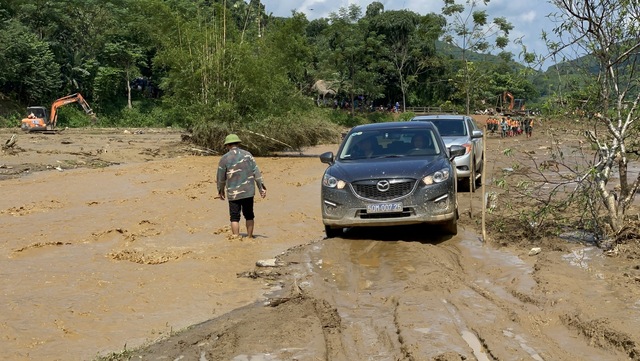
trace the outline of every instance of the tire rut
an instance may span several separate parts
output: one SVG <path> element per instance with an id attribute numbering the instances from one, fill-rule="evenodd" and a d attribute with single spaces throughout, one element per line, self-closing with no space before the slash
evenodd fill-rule
<path id="1" fill-rule="evenodd" d="M 305 293 L 313 298 L 326 300 L 338 311 L 342 325 L 339 342 L 331 341 L 342 349 L 333 360 L 351 359 L 394 360 L 443 360 L 472 359 L 486 361 L 521 359 L 546 360 L 616 360 L 606 348 L 592 347 L 584 337 L 566 327 L 552 310 L 544 307 L 552 303 L 536 292 L 536 284 L 532 276 L 533 271 L 516 257 L 507 253 L 472 245 L 460 237 L 452 239 L 437 239 L 431 242 L 373 240 L 384 236 L 368 239 L 369 234 L 347 235 L 347 239 L 328 239 L 315 244 L 312 249 L 307 250 L 295 271 L 298 282 L 303 281 L 307 286 Z M 636 348 L 632 347 L 626 353 L 631 356 Z"/>
<path id="2" fill-rule="evenodd" d="M 340 361 L 363 360 L 432 361 L 571 360 L 616 360 L 622 358 L 638 359 L 638 349 L 633 340 L 618 332 L 604 321 L 599 322 L 583 321 L 579 316 L 571 317 L 551 306 L 556 303 L 544 295 L 534 279 L 533 270 L 514 255 L 479 245 L 467 235 L 427 242 L 410 239 L 406 241 L 382 241 L 366 234 L 350 234 L 343 238 L 327 239 L 287 251 L 279 257 L 272 272 L 277 278 L 260 276 L 264 272 L 253 272 L 270 285 L 279 285 L 264 301 L 187 330 L 184 336 L 178 335 L 142 351 L 140 355 L 170 357 L 198 357 L 203 360 L 269 360 L 284 359 Z M 185 345 L 183 340 L 193 340 L 196 333 L 198 341 Z"/>

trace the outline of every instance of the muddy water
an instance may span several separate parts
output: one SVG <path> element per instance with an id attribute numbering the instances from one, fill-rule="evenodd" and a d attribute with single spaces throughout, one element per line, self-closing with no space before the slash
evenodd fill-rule
<path id="1" fill-rule="evenodd" d="M 7 360 L 85 360 L 173 335 L 184 328 L 207 320 L 203 334 L 181 333 L 181 343 L 169 343 L 158 355 L 190 353 L 185 359 L 230 360 L 256 359 L 345 360 L 377 359 L 446 360 L 472 359 L 483 360 L 607 360 L 638 359 L 639 294 L 629 269 L 615 269 L 616 263 L 578 245 L 567 251 L 545 249 L 536 257 L 502 251 L 480 244 L 477 236 L 463 227 L 475 222 L 463 217 L 460 236 L 445 238 L 430 228 L 399 228 L 352 230 L 342 239 L 325 240 L 318 208 L 320 178 L 325 167 L 316 159 L 257 159 L 270 189 L 266 200 L 256 200 L 256 239 L 229 240 L 227 204 L 214 199 L 213 173 L 216 157 L 185 157 L 175 159 L 97 169 L 55 171 L 2 181 L 0 204 L 0 306 L 0 349 Z M 238 274 L 255 269 L 255 261 L 287 252 L 282 258 L 297 262 L 273 271 L 293 277 L 303 296 L 273 307 L 242 308 L 288 280 L 238 278 Z M 0 163 L 30 164 L 40 159 L 39 153 L 27 151 Z M 45 154 L 54 166 L 66 144 L 58 142 L 55 150 Z M 107 153 L 119 160 L 129 150 L 112 144 Z M 33 138 L 40 145 L 52 138 Z M 460 205 L 469 204 L 463 192 Z"/>
<path id="2" fill-rule="evenodd" d="M 303 194 L 316 194 L 323 166 L 318 160 L 308 161 L 307 169 L 296 169 L 297 160 L 290 160 L 275 173 L 271 158 L 259 161 L 271 185 L 267 200 L 256 200 L 256 239 L 229 240 L 227 203 L 214 199 L 213 166 L 216 160 L 210 157 L 188 157 L 156 162 L 118 166 L 95 170 L 85 169 L 46 172 L 3 181 L 0 203 L 0 306 L 0 348 L 3 358 L 14 360 L 90 360 L 99 355 L 139 346 L 255 301 L 269 287 L 250 279 L 237 277 L 238 273 L 253 269 L 257 260 L 271 257 L 291 247 L 321 238 L 322 231 L 311 211 L 317 209 L 318 199 Z M 299 208 L 267 211 L 280 203 Z M 297 178 L 290 177 L 295 170 Z"/>

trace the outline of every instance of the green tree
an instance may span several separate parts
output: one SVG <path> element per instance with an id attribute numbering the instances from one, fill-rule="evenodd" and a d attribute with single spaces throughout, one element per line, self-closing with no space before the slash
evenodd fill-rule
<path id="1" fill-rule="evenodd" d="M 194 122 L 225 124 L 235 127 L 244 126 L 268 114 L 285 114 L 298 104 L 302 104 L 295 87 L 303 83 L 305 74 L 305 55 L 296 58 L 296 53 L 305 54 L 308 50 L 304 34 L 307 21 L 303 16 L 295 16 L 282 22 L 274 21 L 260 33 L 239 28 L 235 22 L 228 21 L 231 11 L 218 4 L 202 4 L 186 9 L 180 8 L 180 14 L 164 19 L 170 26 L 162 25 L 162 38 L 153 61 L 155 68 L 164 69 L 161 86 L 165 91 L 165 100 L 183 111 Z M 287 40 L 287 31 L 299 33 Z"/>
<path id="2" fill-rule="evenodd" d="M 596 224 L 607 225 L 615 238 L 621 235 L 627 223 L 626 215 L 640 187 L 640 175 L 630 173 L 631 153 L 640 153 L 640 144 L 637 140 L 640 134 L 639 117 L 638 113 L 640 102 L 639 79 L 637 75 L 639 70 L 640 30 L 637 19 L 639 13 L 638 2 L 627 0 L 583 0 L 570 2 L 556 0 L 552 1 L 559 9 L 557 15 L 562 24 L 554 30 L 561 40 L 551 47 L 559 53 L 565 50 L 577 51 L 590 55 L 597 65 L 597 76 L 593 76 L 594 81 L 585 96 L 586 105 L 585 110 L 591 115 L 589 124 L 592 129 L 586 132 L 587 138 L 597 151 L 597 159 L 579 179 L 584 191 L 594 190 L 595 196 L 588 196 L 588 205 L 592 211 L 593 220 Z M 611 181 L 617 178 L 617 187 L 610 186 Z M 604 206 L 604 218 L 600 211 L 598 205 Z"/>
<path id="3" fill-rule="evenodd" d="M 60 75 L 59 66 L 55 61 L 54 56 L 47 43 L 42 41 L 28 29 L 15 20 L 0 25 L 0 48 L 4 50 L 0 52 L 0 61 L 2 65 L 0 69 L 0 92 L 7 94 L 11 94 L 17 99 L 29 104 L 42 104 L 47 103 L 56 98 L 60 84 Z"/>
<path id="4" fill-rule="evenodd" d="M 272 23 L 268 33 L 264 35 L 266 48 L 269 52 L 269 56 L 273 57 L 277 67 L 283 69 L 286 73 L 290 82 L 295 85 L 297 89 L 301 90 L 306 89 L 309 85 L 308 75 L 311 70 L 310 68 L 313 58 L 313 51 L 306 35 L 307 32 L 306 28 L 309 23 L 304 14 L 294 12 L 291 17 L 278 22 Z"/>
<path id="5" fill-rule="evenodd" d="M 471 95 L 475 90 L 474 86 L 478 82 L 472 76 L 471 65 L 468 60 L 467 53 L 471 51 L 485 53 L 495 48 L 504 49 L 509 43 L 508 34 L 514 27 L 501 16 L 490 21 L 486 10 L 477 10 L 481 2 L 486 6 L 490 0 L 466 0 L 468 8 L 461 4 L 456 3 L 455 0 L 444 0 L 444 5 L 441 12 L 450 20 L 447 26 L 444 41 L 461 49 L 461 65 L 463 73 L 464 92 L 466 96 L 465 105 L 466 113 L 470 114 Z"/>
<path id="6" fill-rule="evenodd" d="M 49 46 L 54 55 L 55 61 L 59 65 L 62 78 L 62 88 L 58 90 L 58 94 L 66 94 L 79 91 L 89 97 L 93 88 L 92 83 L 97 67 L 96 59 L 105 42 L 105 37 L 121 25 L 121 20 L 116 13 L 118 9 L 123 9 L 127 6 L 123 0 L 115 0 L 107 2 L 96 0 L 71 0 L 48 2 L 33 0 L 21 1 L 14 17 L 27 27 Z"/>
<path id="7" fill-rule="evenodd" d="M 354 114 L 356 96 L 363 95 L 369 99 L 375 99 L 381 96 L 382 87 L 379 81 L 380 77 L 378 56 L 383 50 L 383 43 L 384 37 L 371 31 L 366 21 L 359 21 L 361 17 L 361 8 L 353 4 L 346 8 L 342 8 L 336 13 L 330 14 L 331 25 L 324 33 L 327 39 L 329 52 L 326 58 L 328 66 L 334 69 L 340 82 L 340 89 L 346 93 L 350 101 L 352 115 Z"/>
<path id="8" fill-rule="evenodd" d="M 385 51 L 380 56 L 387 56 L 397 77 L 402 97 L 402 110 L 406 110 L 406 103 L 407 93 L 410 87 L 417 82 L 418 76 L 429 68 L 430 60 L 435 54 L 435 42 L 441 34 L 445 23 L 444 18 L 437 16 L 421 16 L 414 12 L 406 10 L 379 12 L 375 12 L 368 7 L 367 14 L 377 14 L 366 18 L 371 21 L 374 31 L 384 36 Z"/>
<path id="9" fill-rule="evenodd" d="M 226 31 L 226 13 L 220 4 L 214 4 L 210 7 L 199 7 L 194 4 L 182 3 L 173 1 L 165 10 L 162 6 L 158 7 L 166 16 L 163 24 L 158 24 L 162 36 L 159 40 L 157 53 L 154 59 L 155 67 L 165 69 L 160 88 L 165 89 L 165 95 L 174 106 L 186 108 L 187 114 L 201 114 L 220 115 L 222 120 L 233 119 L 235 112 L 227 110 L 218 114 L 211 109 L 220 106 L 227 108 L 234 103 L 234 90 L 237 85 L 233 78 L 234 75 L 230 68 L 233 62 L 241 60 L 234 57 L 233 51 L 227 47 L 227 38 L 231 36 Z"/>
<path id="10" fill-rule="evenodd" d="M 140 67 L 146 66 L 145 59 L 141 49 L 137 46 L 126 41 L 106 42 L 104 50 L 101 55 L 103 65 L 99 67 L 98 72 L 100 76 L 108 75 L 115 76 L 120 80 L 115 83 L 116 86 L 121 86 L 126 90 L 127 100 L 127 108 L 132 109 L 131 86 L 132 80 L 140 75 Z M 103 93 L 111 93 L 106 89 L 96 91 Z M 107 84 L 110 82 L 100 82 L 100 84 Z M 111 94 L 117 94 L 117 92 Z"/>

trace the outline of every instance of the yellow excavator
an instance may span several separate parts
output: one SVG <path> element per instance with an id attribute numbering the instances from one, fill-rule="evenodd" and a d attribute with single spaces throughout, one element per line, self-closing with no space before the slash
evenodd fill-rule
<path id="1" fill-rule="evenodd" d="M 85 112 L 92 117 L 92 121 L 96 119 L 93 111 L 82 95 L 79 93 L 75 93 L 55 100 L 51 106 L 49 113 L 46 107 L 40 106 L 31 106 L 27 108 L 27 112 L 28 116 L 21 121 L 21 130 L 28 132 L 36 131 L 47 132 L 55 132 L 58 113 L 58 108 L 64 105 L 76 102 L 80 104 Z"/>

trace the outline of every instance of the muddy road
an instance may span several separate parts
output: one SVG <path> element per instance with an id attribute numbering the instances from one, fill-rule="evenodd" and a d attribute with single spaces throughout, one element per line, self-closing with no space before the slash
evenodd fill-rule
<path id="1" fill-rule="evenodd" d="M 599 281 L 588 276 L 581 270 L 572 270 L 570 264 L 553 264 L 554 272 L 565 272 L 560 276 L 539 272 L 554 281 L 553 292 L 540 285 L 534 262 L 506 251 L 496 250 L 482 245 L 474 233 L 465 231 L 453 238 L 444 238 L 428 229 L 399 227 L 394 229 L 360 231 L 345 235 L 343 239 L 322 240 L 290 251 L 277 259 L 283 266 L 253 274 L 261 281 L 283 290 L 268 294 L 266 300 L 233 312 L 219 319 L 208 321 L 127 357 L 146 359 L 235 360 L 580 360 L 617 360 L 638 359 L 635 343 L 638 321 L 626 317 L 638 314 L 637 306 L 629 308 Z M 621 326 L 630 333 L 615 331 Z M 620 311 L 626 314 L 608 318 Z M 597 309 L 607 314 L 592 313 Z"/>
<path id="2" fill-rule="evenodd" d="M 535 255 L 518 239 L 511 244 L 483 242 L 479 234 L 480 193 L 460 193 L 461 218 L 457 237 L 444 236 L 434 227 L 402 227 L 351 229 L 340 238 L 325 239 L 319 209 L 320 180 L 325 166 L 315 157 L 266 157 L 257 159 L 270 192 L 266 199 L 256 199 L 256 239 L 230 239 L 226 202 L 215 199 L 214 173 L 219 156 L 206 156 L 181 140 L 179 131 L 72 131 L 52 136 L 18 134 L 17 148 L 1 152 L 0 245 L 0 303 L 5 308 L 0 317 L 0 347 L 6 360 L 91 360 L 101 357 L 117 360 L 442 360 L 640 360 L 640 263 L 637 259 L 609 256 L 591 245 L 550 239 Z M 487 171 L 498 172 L 514 159 L 499 159 L 500 149 L 525 143 L 536 150 L 549 140 L 540 139 L 489 139 L 489 151 L 497 156 Z M 335 148 L 335 144 L 307 149 L 307 156 Z M 7 139 L 15 130 L 2 130 L 0 139 Z"/>

